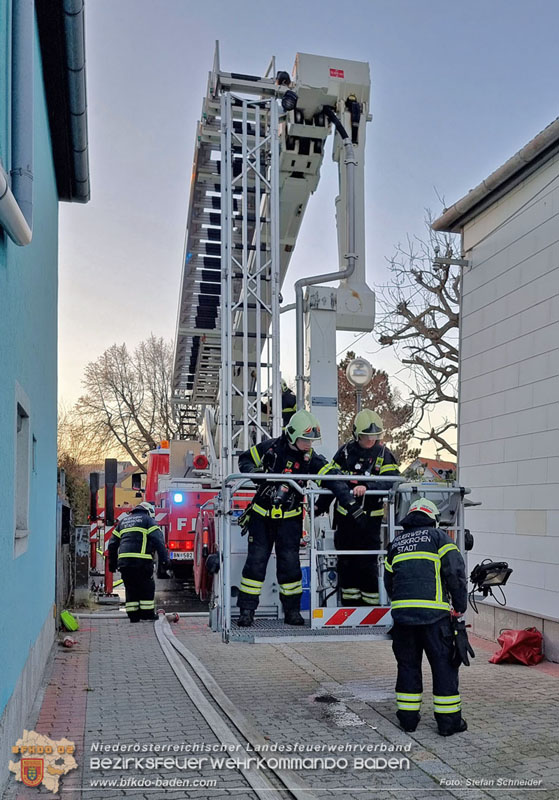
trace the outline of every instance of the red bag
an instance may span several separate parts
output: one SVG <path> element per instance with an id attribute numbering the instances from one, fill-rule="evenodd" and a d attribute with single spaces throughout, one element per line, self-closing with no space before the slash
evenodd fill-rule
<path id="1" fill-rule="evenodd" d="M 543 648 L 543 634 L 534 627 L 521 630 L 504 629 L 500 634 L 497 640 L 501 646 L 501 650 L 497 652 L 489 659 L 489 663 L 500 663 L 504 662 L 515 663 L 520 663 L 528 666 L 540 663 L 544 659 Z"/>

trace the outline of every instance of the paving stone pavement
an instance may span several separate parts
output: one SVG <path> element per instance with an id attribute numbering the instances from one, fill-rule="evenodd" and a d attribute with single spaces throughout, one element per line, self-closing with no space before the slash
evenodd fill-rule
<path id="1" fill-rule="evenodd" d="M 445 739 L 438 736 L 431 711 L 430 678 L 426 670 L 422 720 L 415 734 L 406 734 L 397 728 L 393 695 L 395 665 L 389 642 L 325 642 L 261 644 L 223 644 L 220 635 L 210 632 L 204 618 L 182 618 L 171 631 L 200 659 L 230 699 L 270 743 L 269 758 L 303 759 L 298 772 L 317 799 L 344 797 L 357 800 L 409 800 L 417 798 L 480 800 L 487 798 L 522 800 L 535 796 L 544 800 L 559 800 L 559 751 L 557 729 L 559 706 L 559 665 L 548 664 L 533 668 L 510 665 L 491 665 L 486 661 L 497 645 L 474 639 L 477 656 L 470 668 L 460 670 L 463 711 L 470 727 L 466 733 Z M 66 737 L 76 742 L 78 769 L 62 778 L 60 794 L 23 786 L 11 777 L 2 800 L 28 800 L 42 796 L 92 800 L 180 798 L 255 798 L 246 778 L 236 769 L 212 767 L 210 759 L 227 755 L 206 750 L 220 747 L 219 741 L 181 686 L 159 646 L 152 623 L 129 624 L 126 620 L 84 620 L 73 650 L 55 649 L 45 680 L 45 688 L 27 727 L 55 738 Z M 174 757 L 175 764 L 150 765 L 135 758 Z M 189 789 L 163 783 L 174 779 L 191 779 Z M 270 797 L 287 797 L 281 792 L 270 792 Z M 130 758 L 126 765 L 113 759 Z"/>

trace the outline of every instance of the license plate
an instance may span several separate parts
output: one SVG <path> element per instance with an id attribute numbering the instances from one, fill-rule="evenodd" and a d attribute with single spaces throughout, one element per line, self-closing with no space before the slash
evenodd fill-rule
<path id="1" fill-rule="evenodd" d="M 193 560 L 193 551 L 188 551 L 186 552 L 172 552 L 169 554 L 171 559 L 176 560 Z"/>

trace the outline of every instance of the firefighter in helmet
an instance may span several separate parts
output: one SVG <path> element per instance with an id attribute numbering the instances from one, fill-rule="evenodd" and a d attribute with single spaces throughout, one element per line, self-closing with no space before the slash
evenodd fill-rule
<path id="1" fill-rule="evenodd" d="M 153 554 L 157 553 L 160 567 L 164 570 L 169 562 L 162 533 L 155 521 L 155 509 L 152 503 L 144 501 L 120 518 L 108 544 L 109 568 L 110 572 L 120 571 L 125 588 L 125 608 L 131 623 L 138 622 L 142 619 L 156 619 L 154 598 L 155 586 L 153 575 Z"/>
<path id="2" fill-rule="evenodd" d="M 338 470 L 346 474 L 394 477 L 400 475 L 394 454 L 379 440 L 383 430 L 383 423 L 378 413 L 366 408 L 356 415 L 353 426 L 353 438 L 338 450 L 327 470 Z M 363 513 L 357 525 L 344 506 L 336 503 L 334 512 L 335 548 L 339 550 L 381 550 L 381 525 L 384 513 L 382 495 L 365 495 L 366 489 L 389 489 L 392 484 L 355 479 L 349 483 L 355 500 L 360 503 Z M 341 592 L 341 601 L 343 606 L 373 606 L 379 604 L 377 556 L 357 556 L 339 555 L 338 560 L 338 586 Z M 323 511 L 328 499 L 319 498 L 317 512 Z"/>
<path id="3" fill-rule="evenodd" d="M 282 428 L 284 431 L 291 418 L 296 411 L 296 396 L 292 390 L 289 387 L 283 377 L 281 380 L 281 394 L 282 416 Z M 261 404 L 262 413 L 269 414 L 271 409 L 271 403 L 268 401 Z"/>
<path id="4" fill-rule="evenodd" d="M 302 588 L 302 576 L 299 557 L 300 542 L 302 530 L 303 497 L 292 485 L 263 480 L 259 485 L 242 524 L 248 532 L 248 552 L 241 579 L 238 603 L 240 609 L 239 626 L 246 627 L 252 625 L 266 573 L 267 564 L 274 544 L 277 560 L 277 576 L 285 623 L 291 625 L 304 625 L 300 611 Z M 298 478 L 307 474 L 321 474 L 327 465 L 326 459 L 313 451 L 313 443 L 321 438 L 318 420 L 307 410 L 295 412 L 281 437 L 262 441 L 239 456 L 239 468 L 241 472 L 285 473 L 290 478 Z M 328 488 L 351 510 L 361 510 L 343 481 L 328 482 Z"/>
<path id="5" fill-rule="evenodd" d="M 460 663 L 469 666 L 468 656 L 475 656 L 469 644 L 463 617 L 467 606 L 467 585 L 464 561 L 456 545 L 444 531 L 437 528 L 438 508 L 434 503 L 422 497 L 412 503 L 407 514 L 401 522 L 402 528 L 388 548 L 385 563 L 384 581 L 386 590 L 391 599 L 391 611 L 394 624 L 391 631 L 393 651 L 398 665 L 396 688 L 397 715 L 403 729 L 410 732 L 415 730 L 419 721 L 422 696 L 422 656 L 424 651 L 431 666 L 433 685 L 434 714 L 440 735 L 448 736 L 465 731 L 468 725 L 461 715 L 461 701 L 458 685 L 458 670 Z"/>

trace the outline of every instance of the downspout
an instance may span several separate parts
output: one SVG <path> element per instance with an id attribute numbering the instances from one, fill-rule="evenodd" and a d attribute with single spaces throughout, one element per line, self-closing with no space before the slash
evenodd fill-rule
<path id="1" fill-rule="evenodd" d="M 9 186 L 8 177 L 0 162 L 0 225 L 16 245 L 24 246 L 30 243 L 32 234 L 23 214 Z"/>
<path id="2" fill-rule="evenodd" d="M 348 236 L 347 234 L 348 252 L 345 256 L 347 260 L 347 267 L 343 270 L 300 279 L 295 283 L 296 333 L 296 404 L 299 409 L 304 408 L 304 352 L 305 348 L 303 288 L 307 286 L 325 283 L 334 280 L 339 280 L 351 277 L 355 269 L 356 260 L 355 247 L 355 173 L 356 161 L 352 142 L 341 122 L 331 107 L 325 106 L 323 110 L 326 116 L 334 125 L 342 139 L 345 150 L 344 164 L 347 170 Z"/>
<path id="3" fill-rule="evenodd" d="M 12 192 L 32 234 L 33 222 L 33 159 L 34 105 L 33 77 L 34 67 L 34 0 L 14 0 L 13 5 L 12 36 L 12 133 L 11 181 Z"/>

